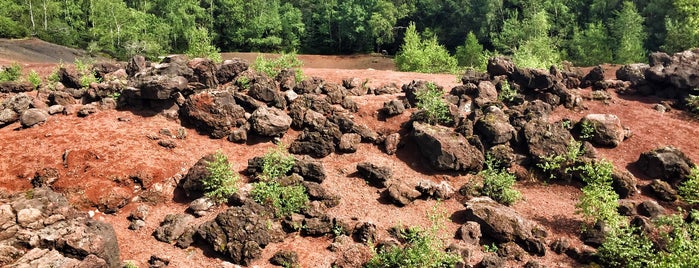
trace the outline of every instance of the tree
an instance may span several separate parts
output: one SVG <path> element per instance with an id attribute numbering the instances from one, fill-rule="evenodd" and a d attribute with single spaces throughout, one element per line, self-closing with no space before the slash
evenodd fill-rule
<path id="1" fill-rule="evenodd" d="M 458 61 L 459 66 L 473 67 L 480 70 L 485 70 L 486 65 L 487 61 L 487 56 L 484 50 L 482 45 L 478 41 L 478 40 L 473 32 L 469 32 L 466 39 L 464 44 L 456 48 L 455 56 Z"/>
<path id="2" fill-rule="evenodd" d="M 612 39 L 615 41 L 615 50 L 614 61 L 617 63 L 624 64 L 638 62 L 644 62 L 646 53 L 643 45 L 646 37 L 646 33 L 643 27 L 644 20 L 638 12 L 634 3 L 626 0 L 622 5 L 622 10 L 613 12 L 615 17 L 612 21 L 610 25 Z"/>
<path id="3" fill-rule="evenodd" d="M 428 73 L 453 72 L 456 68 L 457 64 L 457 60 L 449 54 L 445 48 L 439 44 L 435 36 L 431 36 L 424 40 L 420 36 L 416 29 L 415 23 L 411 23 L 407 28 L 403 43 L 400 50 L 395 59 L 398 69 L 402 71 L 414 71 Z"/>
<path id="4" fill-rule="evenodd" d="M 663 50 L 671 53 L 681 51 L 690 48 L 699 46 L 699 0 L 674 0 L 673 4 L 675 16 L 669 16 L 666 22 L 667 35 L 665 41 L 662 47 Z"/>
<path id="5" fill-rule="evenodd" d="M 581 31 L 576 29 L 574 32 L 569 49 L 571 59 L 577 66 L 591 66 L 603 63 L 608 63 L 612 62 L 613 57 L 610 45 L 610 40 L 606 28 L 602 22 L 598 21 L 597 23 L 591 23 L 587 25 L 585 29 Z"/>
<path id="6" fill-rule="evenodd" d="M 210 59 L 215 62 L 221 62 L 222 60 L 218 48 L 212 45 L 212 40 L 207 29 L 203 27 L 198 27 L 190 29 L 187 35 L 188 47 L 186 54 L 191 58 L 201 57 Z"/>

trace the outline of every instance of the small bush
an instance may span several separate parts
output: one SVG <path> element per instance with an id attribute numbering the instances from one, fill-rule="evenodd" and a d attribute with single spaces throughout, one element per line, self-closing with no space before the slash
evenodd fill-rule
<path id="1" fill-rule="evenodd" d="M 41 78 L 35 70 L 31 70 L 28 75 L 27 78 L 28 81 L 33 85 L 34 89 L 38 89 L 42 82 L 42 80 Z"/>
<path id="2" fill-rule="evenodd" d="M 510 86 L 509 82 L 507 80 L 503 80 L 501 83 L 501 89 L 498 95 L 498 100 L 502 102 L 506 102 L 506 103 L 514 101 L 518 95 L 518 94 L 517 90 Z"/>
<path id="3" fill-rule="evenodd" d="M 685 98 L 685 104 L 686 110 L 695 115 L 699 115 L 699 96 L 694 95 L 690 95 Z"/>
<path id="4" fill-rule="evenodd" d="M 456 50 L 455 57 L 457 60 L 459 66 L 469 67 L 474 68 L 480 71 L 485 71 L 486 69 L 488 53 L 484 49 L 482 45 L 478 41 L 474 33 L 470 31 L 463 45 L 457 47 Z"/>
<path id="5" fill-rule="evenodd" d="M 22 69 L 21 65 L 17 63 L 13 63 L 12 65 L 1 70 L 0 71 L 0 82 L 9 81 L 16 81 L 21 77 Z"/>
<path id="6" fill-rule="evenodd" d="M 483 185 L 480 191 L 481 194 L 491 197 L 493 200 L 506 205 L 510 205 L 512 204 L 521 198 L 521 193 L 513 187 L 516 181 L 515 175 L 510 173 L 505 169 L 501 167 L 501 165 L 488 154 L 486 157 L 486 169 L 480 172 L 480 175 L 483 179 Z"/>
<path id="7" fill-rule="evenodd" d="M 693 167 L 688 178 L 679 185 L 678 190 L 679 194 L 686 203 L 693 204 L 699 204 L 699 167 Z"/>
<path id="8" fill-rule="evenodd" d="M 613 165 L 605 160 L 592 162 L 571 168 L 571 170 L 579 172 L 583 180 L 587 185 L 582 188 L 583 194 L 576 206 L 577 210 L 576 213 L 581 214 L 584 220 L 589 224 L 594 224 L 597 222 L 603 222 L 612 227 L 617 226 L 621 223 L 621 218 L 617 210 L 619 197 L 612 187 L 612 181 Z"/>
<path id="9" fill-rule="evenodd" d="M 438 232 L 443 226 L 443 222 L 446 217 L 443 210 L 440 214 L 435 206 L 428 216 L 432 224 L 429 230 L 425 231 L 418 227 L 404 228 L 398 228 L 397 238 L 406 244 L 402 247 L 394 246 L 380 249 L 364 266 L 369 268 L 380 267 L 390 268 L 397 267 L 413 268 L 432 267 L 436 268 L 447 267 L 453 267 L 457 262 L 461 261 L 461 257 L 455 254 L 443 251 L 444 243 L 439 237 Z"/>
<path id="10" fill-rule="evenodd" d="M 443 98 L 443 93 L 434 83 L 430 82 L 426 84 L 426 88 L 416 92 L 417 108 L 425 111 L 428 118 L 428 123 L 433 124 L 440 123 L 447 124 L 452 122 L 452 119 L 450 115 L 448 105 Z"/>
<path id="11" fill-rule="evenodd" d="M 289 215 L 299 212 L 308 205 L 309 199 L 304 186 L 302 185 L 295 185 L 283 186 L 277 181 L 262 181 L 254 184 L 250 194 L 253 200 L 262 205 L 271 206 L 274 210 L 275 217 L 281 217 Z"/>
<path id="12" fill-rule="evenodd" d="M 280 179 L 284 176 L 293 168 L 295 161 L 294 157 L 286 153 L 284 145 L 281 143 L 279 143 L 276 148 L 270 150 L 263 156 L 263 160 L 262 175 L 264 180 Z"/>
<path id="13" fill-rule="evenodd" d="M 426 73 L 453 73 L 457 68 L 458 63 L 456 58 L 452 57 L 446 49 L 438 43 L 436 36 L 432 36 L 424 41 L 419 35 L 413 22 L 408 27 L 405 34 L 404 41 L 398 53 L 395 58 L 395 62 L 399 70 L 404 71 L 410 71 Z"/>
<path id="14" fill-rule="evenodd" d="M 598 249 L 597 255 L 604 267 L 648 267 L 654 255 L 653 243 L 646 235 L 642 234 L 638 228 L 632 227 L 624 227 L 616 229 L 615 228 L 608 234 L 603 243 Z"/>
<path id="15" fill-rule="evenodd" d="M 193 58 L 199 57 L 203 58 L 207 58 L 217 63 L 222 61 L 221 55 L 219 52 L 218 48 L 211 44 L 212 43 L 212 39 L 209 34 L 208 30 L 204 27 L 196 27 L 198 28 L 193 28 L 187 33 L 188 47 L 187 51 L 185 53 L 188 57 Z"/>
<path id="16" fill-rule="evenodd" d="M 278 58 L 274 59 L 268 59 L 261 55 L 258 56 L 253 64 L 252 68 L 258 72 L 262 72 L 273 78 L 277 76 L 277 75 L 281 70 L 290 68 L 295 69 L 296 76 L 295 77 L 296 82 L 300 82 L 303 78 L 303 74 L 300 68 L 303 66 L 303 62 L 299 60 L 296 53 L 292 52 L 293 53 L 282 53 Z"/>
<path id="17" fill-rule="evenodd" d="M 84 61 L 80 59 L 76 58 L 74 62 L 74 65 L 80 77 L 80 85 L 84 88 L 89 87 L 91 83 L 98 83 L 101 81 L 96 78 L 96 73 L 90 69 L 91 65 L 88 61 Z"/>
<path id="18" fill-rule="evenodd" d="M 588 140 L 594 137 L 595 129 L 594 123 L 588 120 L 584 120 L 580 125 L 580 139 L 587 140 Z"/>
<path id="19" fill-rule="evenodd" d="M 548 178 L 549 180 L 554 179 L 559 175 L 564 175 L 568 173 L 571 169 L 570 168 L 576 165 L 580 156 L 582 156 L 585 152 L 581 142 L 576 141 L 573 139 L 571 139 L 567 147 L 567 151 L 565 155 L 551 155 L 543 157 L 536 165 L 539 168 L 545 173 L 549 175 Z"/>
<path id="20" fill-rule="evenodd" d="M 204 186 L 205 195 L 218 203 L 224 202 L 233 194 L 237 191 L 237 183 L 239 179 L 237 175 L 233 172 L 226 156 L 221 152 L 219 151 L 214 154 L 214 161 L 208 162 L 206 168 L 210 175 L 202 182 Z"/>

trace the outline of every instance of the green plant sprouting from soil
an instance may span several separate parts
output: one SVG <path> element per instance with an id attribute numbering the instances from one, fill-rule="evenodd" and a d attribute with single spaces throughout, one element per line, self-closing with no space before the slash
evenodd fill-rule
<path id="1" fill-rule="evenodd" d="M 513 187 L 516 181 L 515 175 L 511 173 L 501 166 L 500 163 L 489 154 L 486 154 L 486 160 L 485 169 L 478 174 L 483 178 L 483 185 L 480 191 L 481 194 L 489 197 L 498 202 L 509 206 L 521 198 L 521 193 Z"/>
<path id="2" fill-rule="evenodd" d="M 570 168 L 577 164 L 578 160 L 585 152 L 581 142 L 576 141 L 573 139 L 571 139 L 567 147 L 566 153 L 562 155 L 558 154 L 554 154 L 543 157 L 536 165 L 539 168 L 546 174 L 548 174 L 548 180 L 556 179 L 555 178 L 560 175 L 564 175 L 570 171 Z"/>
<path id="3" fill-rule="evenodd" d="M 252 199 L 259 203 L 273 208 L 275 216 L 280 217 L 289 215 L 300 211 L 308 205 L 309 198 L 305 187 L 298 182 L 293 181 L 281 183 L 286 175 L 294 166 L 295 159 L 285 151 L 284 145 L 280 143 L 277 147 L 270 149 L 263 157 L 262 175 L 260 177 L 260 181 L 253 184 L 253 188 L 250 193 Z"/>
<path id="4" fill-rule="evenodd" d="M 237 183 L 239 180 L 238 176 L 232 170 L 227 157 L 220 151 L 217 151 L 214 155 L 214 160 L 206 163 L 206 167 L 209 174 L 202 182 L 203 183 L 205 195 L 213 200 L 214 202 L 219 203 L 225 202 L 231 195 L 237 192 Z"/>
<path id="5" fill-rule="evenodd" d="M 21 77 L 22 69 L 21 65 L 17 63 L 13 63 L 13 64 L 7 67 L 0 69 L 0 82 L 9 81 L 17 81 Z"/>
<path id="6" fill-rule="evenodd" d="M 450 114 L 448 105 L 443 98 L 443 93 L 433 82 L 427 82 L 424 89 L 421 89 L 416 92 L 417 108 L 423 110 L 427 116 L 428 123 L 433 124 L 442 123 L 447 124 L 453 121 Z"/>
<path id="7" fill-rule="evenodd" d="M 266 58 L 262 55 L 258 56 L 253 64 L 252 68 L 257 71 L 264 73 L 268 76 L 272 78 L 276 77 L 282 70 L 287 69 L 295 69 L 295 80 L 297 83 L 303 80 L 303 74 L 300 68 L 303 66 L 303 62 L 299 60 L 296 53 L 292 52 L 293 53 L 283 53 L 278 57 L 274 59 L 270 59 Z"/>
<path id="8" fill-rule="evenodd" d="M 687 179 L 680 184 L 678 188 L 678 192 L 680 196 L 686 202 L 693 205 L 695 204 L 699 204 L 699 167 L 694 166 L 691 170 L 690 174 Z"/>

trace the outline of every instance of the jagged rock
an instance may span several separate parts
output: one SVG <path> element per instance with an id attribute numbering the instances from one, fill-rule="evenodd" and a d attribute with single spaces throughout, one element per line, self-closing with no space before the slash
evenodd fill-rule
<path id="1" fill-rule="evenodd" d="M 231 93 L 224 91 L 219 92 L 203 92 L 191 95 L 185 102 L 182 108 L 183 119 L 194 125 L 198 132 L 210 135 L 213 138 L 223 138 L 231 133 L 231 128 L 237 125 L 237 121 L 244 119 L 245 111 L 241 106 L 237 105 Z"/>
<path id="2" fill-rule="evenodd" d="M 337 259 L 333 262 L 331 266 L 342 267 L 360 267 L 370 260 L 373 254 L 371 250 L 368 246 L 354 242 L 352 239 L 347 236 L 340 236 L 334 239 L 336 240 L 330 245 L 329 250 L 337 253 Z"/>
<path id="3" fill-rule="evenodd" d="M 353 236 L 357 242 L 364 244 L 372 243 L 376 241 L 377 235 L 377 229 L 376 225 L 370 222 L 363 222 L 356 225 L 354 229 Z"/>
<path id="4" fill-rule="evenodd" d="M 30 83 L 29 82 L 7 81 L 2 81 L 4 82 L 0 82 L 0 93 L 14 93 L 29 92 L 34 90 L 34 86 Z"/>
<path id="5" fill-rule="evenodd" d="M 206 179 L 210 174 L 207 168 L 207 163 L 215 161 L 214 154 L 208 154 L 199 159 L 188 171 L 186 175 L 180 181 L 178 186 L 182 188 L 187 196 L 193 198 L 198 198 L 202 196 L 204 188 L 202 181 Z"/>
<path id="6" fill-rule="evenodd" d="M 651 218 L 655 218 L 661 215 L 665 215 L 665 209 L 659 204 L 656 201 L 652 200 L 647 200 L 640 203 L 637 208 L 639 215 L 646 216 Z"/>
<path id="7" fill-rule="evenodd" d="M 316 131 L 312 131 L 304 130 L 295 141 L 290 144 L 289 148 L 289 152 L 296 154 L 300 154 L 309 155 L 316 158 L 322 158 L 334 152 L 335 150 L 335 144 L 332 137 L 328 136 Z"/>
<path id="8" fill-rule="evenodd" d="M 48 113 L 40 109 L 32 108 L 23 112 L 20 118 L 20 122 L 22 126 L 22 127 L 27 128 L 32 127 L 32 126 L 46 122 L 46 121 L 48 117 Z"/>
<path id="9" fill-rule="evenodd" d="M 456 192 L 453 186 L 450 185 L 448 181 L 441 181 L 440 183 L 436 183 L 430 180 L 421 180 L 415 188 L 424 196 L 434 198 L 440 200 L 446 200 L 451 198 Z"/>
<path id="10" fill-rule="evenodd" d="M 140 55 L 134 55 L 129 61 L 127 64 L 126 69 L 126 73 L 130 76 L 134 76 L 138 73 L 145 70 L 147 66 L 147 65 L 146 61 L 144 57 Z"/>
<path id="11" fill-rule="evenodd" d="M 25 93 L 19 93 L 3 101 L 1 106 L 5 108 L 5 109 L 9 109 L 13 111 L 18 114 L 21 114 L 32 106 L 33 98 L 29 96 Z"/>
<path id="12" fill-rule="evenodd" d="M 291 126 L 292 118 L 283 111 L 273 107 L 269 108 L 262 106 L 253 112 L 250 119 L 251 125 L 251 129 L 261 136 L 282 136 Z"/>
<path id="13" fill-rule="evenodd" d="M 526 254 L 516 243 L 512 242 L 508 242 L 498 246 L 498 248 L 496 252 L 497 255 L 504 259 L 508 260 L 523 261 L 524 259 L 524 255 Z"/>
<path id="14" fill-rule="evenodd" d="M 486 268 L 504 268 L 505 266 L 505 259 L 502 258 L 496 254 L 492 253 L 484 255 L 480 263 L 479 262 L 479 267 Z"/>
<path id="15" fill-rule="evenodd" d="M 594 84 L 596 83 L 604 80 L 604 69 L 600 64 L 592 69 L 591 69 L 589 73 L 584 76 L 581 82 L 581 87 L 583 88 L 596 85 Z"/>
<path id="16" fill-rule="evenodd" d="M 170 262 L 170 261 L 168 258 L 151 255 L 148 261 L 149 267 L 150 268 L 163 268 L 168 266 Z"/>
<path id="17" fill-rule="evenodd" d="M 241 143 L 241 144 L 246 142 L 248 138 L 247 131 L 247 129 L 243 128 L 239 128 L 234 130 L 233 130 L 229 136 L 227 137 L 228 141 L 237 143 Z"/>
<path id="18" fill-rule="evenodd" d="M 591 137 L 590 141 L 594 144 L 600 146 L 616 147 L 625 139 L 627 131 L 625 130 L 617 116 L 612 114 L 589 114 L 584 117 L 581 120 L 578 124 L 578 128 L 583 129 L 587 127 L 592 129 Z"/>
<path id="19" fill-rule="evenodd" d="M 393 116 L 401 114 L 405 111 L 405 107 L 402 101 L 396 99 L 385 102 L 383 105 L 382 111 L 385 115 L 389 116 Z"/>
<path id="20" fill-rule="evenodd" d="M 0 110 L 0 126 L 13 123 L 19 120 L 19 116 L 14 110 L 10 109 L 4 109 Z"/>
<path id="21" fill-rule="evenodd" d="M 558 254 L 561 254 L 565 252 L 569 249 L 571 245 L 569 240 L 568 239 L 564 237 L 560 237 L 553 242 L 551 243 L 550 248 L 552 251 Z"/>
<path id="22" fill-rule="evenodd" d="M 510 75 L 514 72 L 515 66 L 511 59 L 507 57 L 496 57 L 488 59 L 487 67 L 487 71 L 491 77 L 503 75 Z"/>
<path id="23" fill-rule="evenodd" d="M 392 155 L 396 153 L 398 149 L 400 142 L 400 134 L 398 133 L 393 133 L 385 137 L 384 144 L 384 150 L 387 154 Z"/>
<path id="24" fill-rule="evenodd" d="M 488 73 L 478 71 L 474 69 L 470 68 L 465 71 L 461 78 L 461 82 L 465 85 L 469 83 L 477 84 L 481 81 L 485 81 L 490 79 Z"/>
<path id="25" fill-rule="evenodd" d="M 617 208 L 618 213 L 623 216 L 631 216 L 636 214 L 636 208 L 637 204 L 630 200 L 624 199 L 620 199 L 618 203 L 619 203 L 618 207 Z"/>
<path id="26" fill-rule="evenodd" d="M 189 225 L 194 219 L 193 215 L 183 214 L 170 214 L 165 216 L 164 220 L 160 224 L 160 225 L 154 232 L 154 237 L 159 241 L 167 243 L 171 243 L 175 241 L 185 232 Z"/>
<path id="27" fill-rule="evenodd" d="M 9 267 L 120 267 L 119 250 L 115 232 L 111 225 L 90 219 L 87 215 L 74 209 L 64 196 L 54 192 L 47 187 L 33 189 L 29 195 L 22 193 L 0 197 L 0 223 L 0 256 L 0 266 Z M 17 211 L 16 216 L 13 211 Z"/>
<path id="28" fill-rule="evenodd" d="M 62 67 L 58 70 L 57 74 L 60 83 L 66 86 L 64 87 L 77 89 L 82 88 L 80 79 L 78 75 L 72 72 L 69 72 L 66 68 Z"/>
<path id="29" fill-rule="evenodd" d="M 543 256 L 546 250 L 544 238 L 547 234 L 544 228 L 534 222 L 524 218 L 511 208 L 500 204 L 487 197 L 478 197 L 463 203 L 466 207 L 465 220 L 477 222 L 481 226 L 481 230 L 484 235 L 500 243 L 515 242 L 528 252 L 536 255 Z"/>
<path id="30" fill-rule="evenodd" d="M 497 90 L 495 86 L 492 82 L 488 81 L 482 81 L 478 83 L 478 89 L 474 99 L 474 103 L 479 107 L 485 107 L 490 104 L 498 102 L 498 94 Z"/>
<path id="31" fill-rule="evenodd" d="M 438 170 L 450 170 L 468 172 L 477 172 L 481 170 L 484 162 L 484 155 L 480 150 L 470 144 L 467 139 L 450 129 L 442 126 L 435 126 L 414 122 L 413 125 L 413 135 L 418 146 L 422 154 L 428 161 L 432 167 Z"/>
<path id="32" fill-rule="evenodd" d="M 120 209 L 129 203 L 130 198 L 132 197 L 132 193 L 124 188 L 119 187 L 115 187 L 107 190 L 100 196 L 95 204 L 99 210 L 103 212 L 108 214 L 112 213 L 116 213 Z"/>
<path id="33" fill-rule="evenodd" d="M 303 222 L 303 227 L 301 230 L 301 234 L 305 236 L 310 236 L 317 237 L 329 234 L 331 234 L 334 226 L 333 222 L 330 218 L 326 216 L 311 218 L 306 218 Z"/>
<path id="34" fill-rule="evenodd" d="M 98 110 L 97 106 L 96 106 L 92 104 L 86 104 L 79 108 L 77 112 L 77 116 L 82 117 L 86 117 L 97 112 Z"/>
<path id="35" fill-rule="evenodd" d="M 341 136 L 338 148 L 340 152 L 353 153 L 357 151 L 357 147 L 360 143 L 361 141 L 361 137 L 359 134 L 353 133 L 346 133 Z"/>
<path id="36" fill-rule="evenodd" d="M 196 199 L 189 204 L 189 208 L 195 216 L 200 217 L 206 215 L 207 215 L 209 210 L 214 207 L 215 203 L 213 200 L 207 197 L 202 197 L 197 199 Z"/>
<path id="37" fill-rule="evenodd" d="M 193 70 L 193 81 L 202 84 L 208 88 L 216 88 L 218 85 L 217 73 L 218 73 L 215 63 L 212 60 L 204 58 L 197 58 L 190 60 L 186 65 Z"/>
<path id="38" fill-rule="evenodd" d="M 531 156 L 538 160 L 551 155 L 563 155 L 567 152 L 567 148 L 570 142 L 573 138 L 569 131 L 560 123 L 551 124 L 547 120 L 535 119 L 526 124 L 523 129 L 524 138 Z"/>
<path id="39" fill-rule="evenodd" d="M 490 106 L 485 109 L 485 114 L 474 124 L 474 131 L 480 135 L 482 141 L 486 144 L 491 145 L 506 144 L 515 137 L 516 131 L 513 126 L 509 122 L 509 117 L 501 110 L 495 106 Z"/>
<path id="40" fill-rule="evenodd" d="M 510 77 L 512 78 L 513 82 L 519 85 L 522 90 L 548 89 L 554 86 L 554 77 L 545 70 L 539 69 L 523 68 L 515 67 L 514 71 Z"/>
<path id="41" fill-rule="evenodd" d="M 300 158 L 296 158 L 294 164 L 292 171 L 293 172 L 302 176 L 304 180 L 309 181 L 321 183 L 325 180 L 326 176 L 326 172 L 321 162 L 317 161 L 305 156 Z"/>
<path id="42" fill-rule="evenodd" d="M 274 80 L 268 77 L 264 74 L 261 74 L 254 76 L 249 85 L 248 95 L 252 97 L 257 100 L 261 101 L 268 104 L 273 104 L 279 108 L 284 108 L 286 104 L 283 96 L 281 92 L 278 88 Z"/>
<path id="43" fill-rule="evenodd" d="M 333 195 L 324 188 L 320 183 L 307 181 L 303 181 L 302 184 L 306 189 L 308 196 L 311 201 L 320 201 L 328 208 L 337 206 L 341 197 Z"/>
<path id="44" fill-rule="evenodd" d="M 176 93 L 187 89 L 188 81 L 185 77 L 179 76 L 171 77 L 164 75 L 157 75 L 149 76 L 142 76 L 130 84 L 133 87 L 139 89 L 138 98 L 149 100 L 166 100 L 171 98 Z"/>
<path id="45" fill-rule="evenodd" d="M 330 83 L 325 83 L 322 88 L 323 95 L 324 94 L 328 96 L 328 101 L 333 104 L 341 104 L 346 95 L 346 89 L 340 85 L 339 84 L 328 82 Z"/>
<path id="46" fill-rule="evenodd" d="M 311 77 L 313 78 L 308 78 L 303 80 L 295 86 L 293 90 L 297 93 L 300 94 L 321 94 L 322 92 L 322 87 L 324 83 L 325 83 L 323 79 L 318 77 Z"/>
<path id="47" fill-rule="evenodd" d="M 274 232 L 281 232 L 276 225 L 269 225 L 268 223 L 273 213 L 258 204 L 247 200 L 242 206 L 236 207 L 232 207 L 218 214 L 215 219 L 205 222 L 197 229 L 197 233 L 202 239 L 206 243 L 217 253 L 223 254 L 231 259 L 234 263 L 242 265 L 249 265 L 251 261 L 255 260 L 261 256 L 262 250 L 267 244 L 277 241 Z"/>
<path id="48" fill-rule="evenodd" d="M 245 60 L 236 58 L 229 60 L 225 60 L 220 66 L 217 71 L 216 75 L 217 79 L 220 84 L 226 84 L 233 81 L 239 74 L 249 69 L 249 63 Z"/>
<path id="49" fill-rule="evenodd" d="M 411 203 L 423 194 L 412 187 L 406 185 L 402 183 L 393 183 L 387 188 L 386 193 L 387 197 L 395 204 L 399 206 L 403 206 L 407 205 Z"/>
<path id="50" fill-rule="evenodd" d="M 393 178 L 392 170 L 388 167 L 384 166 L 379 166 L 369 162 L 364 162 L 357 165 L 357 170 L 360 176 L 366 180 L 372 185 L 376 187 L 385 188 L 389 185 Z"/>
<path id="51" fill-rule="evenodd" d="M 283 250 L 276 252 L 270 260 L 270 263 L 274 265 L 286 267 L 298 267 L 299 263 L 298 262 L 298 254 L 294 251 L 290 251 Z"/>
<path id="52" fill-rule="evenodd" d="M 645 74 L 646 70 L 650 68 L 650 65 L 643 63 L 636 63 L 632 64 L 628 64 L 623 66 L 616 71 L 616 75 L 617 79 L 625 81 L 629 81 L 633 85 L 639 85 L 645 83 Z"/>
<path id="53" fill-rule="evenodd" d="M 663 180 L 673 184 L 675 184 L 685 180 L 691 174 L 691 168 L 695 166 L 691 159 L 686 156 L 683 152 L 676 148 L 671 146 L 667 146 L 658 148 L 642 153 L 636 163 L 637 167 L 649 177 Z"/>
<path id="54" fill-rule="evenodd" d="M 677 191 L 667 182 L 658 179 L 654 179 L 648 186 L 648 188 L 653 195 L 660 201 L 672 202 L 677 200 Z"/>
<path id="55" fill-rule="evenodd" d="M 612 175 L 612 186 L 614 190 L 619 196 L 622 199 L 635 195 L 638 191 L 636 184 L 636 178 L 630 172 L 626 171 L 620 171 L 615 169 Z"/>
<path id="56" fill-rule="evenodd" d="M 402 86 L 402 90 L 405 94 L 405 96 L 410 106 L 415 107 L 417 103 L 416 93 L 424 90 L 428 90 L 428 83 L 432 83 L 422 80 L 414 80 L 409 83 Z M 443 87 L 435 85 L 437 90 L 443 91 Z"/>
<path id="57" fill-rule="evenodd" d="M 476 222 L 472 221 L 468 221 L 460 226 L 457 230 L 456 237 L 462 241 L 468 244 L 472 245 L 476 245 L 479 243 L 482 236 L 480 224 Z"/>

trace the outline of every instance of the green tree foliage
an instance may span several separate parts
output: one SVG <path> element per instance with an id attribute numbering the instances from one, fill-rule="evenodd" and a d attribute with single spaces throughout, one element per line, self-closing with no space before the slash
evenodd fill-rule
<path id="1" fill-rule="evenodd" d="M 587 24 L 585 29 L 581 31 L 576 29 L 574 32 L 569 49 L 570 54 L 570 58 L 576 65 L 583 66 L 592 66 L 601 63 L 612 62 L 613 55 L 610 45 L 610 39 L 608 35 L 606 27 L 600 22 Z"/>
<path id="2" fill-rule="evenodd" d="M 414 24 L 410 24 L 406 32 L 403 43 L 399 52 L 395 59 L 398 69 L 402 71 L 413 71 L 427 73 L 444 73 L 453 72 L 456 68 L 457 64 L 457 60 L 449 54 L 447 50 L 437 42 L 437 39 L 434 35 L 426 39 L 422 39 L 416 29 Z"/>
<path id="3" fill-rule="evenodd" d="M 455 58 L 457 59 L 459 66 L 473 67 L 474 68 L 483 71 L 485 71 L 487 63 L 487 54 L 483 47 L 479 42 L 476 36 L 473 32 L 469 32 L 467 36 L 464 44 L 456 48 Z"/>
<path id="4" fill-rule="evenodd" d="M 203 27 L 199 27 L 190 29 L 187 35 L 188 47 L 186 54 L 191 58 L 199 57 L 206 58 L 210 59 L 215 62 L 221 62 L 222 60 L 221 55 L 216 47 L 211 44 L 212 40 L 207 29 Z"/>
<path id="5" fill-rule="evenodd" d="M 613 12 L 615 16 L 610 25 L 612 39 L 615 40 L 615 50 L 614 60 L 616 63 L 625 64 L 637 62 L 644 62 L 646 53 L 643 45 L 646 38 L 646 34 L 643 25 L 644 20 L 638 12 L 634 3 L 626 0 L 622 5 L 622 10 Z"/>
<path id="6" fill-rule="evenodd" d="M 673 0 L 674 13 L 666 18 L 666 27 L 667 33 L 665 43 L 662 47 L 662 49 L 671 53 L 699 46 L 699 0 Z"/>

